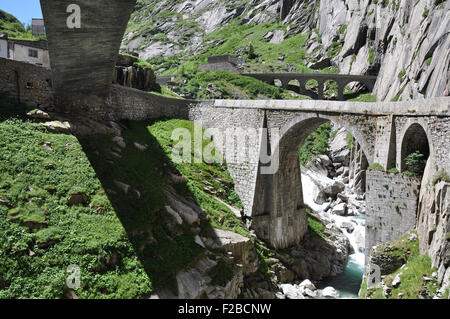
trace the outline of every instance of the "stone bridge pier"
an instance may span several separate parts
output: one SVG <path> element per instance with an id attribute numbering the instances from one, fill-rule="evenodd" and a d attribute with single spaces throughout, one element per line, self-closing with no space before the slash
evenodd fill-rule
<path id="1" fill-rule="evenodd" d="M 301 180 L 301 170 L 299 162 L 298 151 L 310 134 L 319 126 L 327 121 L 331 121 L 348 130 L 352 135 L 367 160 L 368 165 L 378 163 L 386 169 L 397 167 L 402 170 L 402 160 L 407 152 L 413 148 L 410 144 L 419 124 L 423 127 L 430 144 L 429 150 L 434 159 L 434 170 L 449 169 L 448 153 L 450 149 L 450 140 L 441 131 L 447 132 L 450 128 L 449 98 L 435 98 L 435 99 L 393 103 L 361 103 L 322 101 L 242 101 L 220 100 L 198 104 L 191 107 L 189 113 L 189 119 L 198 122 L 211 131 L 216 145 L 225 155 L 228 167 L 244 206 L 246 215 L 252 218 L 252 227 L 259 237 L 275 248 L 282 249 L 300 243 L 306 234 L 308 225 Z M 369 245 L 376 245 L 380 241 L 394 240 L 399 234 L 390 228 L 401 230 L 405 227 L 411 227 L 411 217 L 406 214 L 396 214 L 385 205 L 375 205 L 367 214 L 369 223 L 378 223 L 381 215 L 392 222 L 388 228 L 378 225 L 375 233 L 369 233 Z M 225 143 L 221 143 L 213 136 L 227 128 L 239 128 L 240 132 Z M 398 187 L 398 198 L 392 195 L 393 208 L 409 195 L 410 187 Z M 243 161 L 236 160 L 238 154 L 252 154 Z M 258 130 L 258 134 L 245 135 L 248 129 Z M 370 180 L 371 185 L 378 185 L 376 181 Z M 230 148 L 224 145 L 234 145 Z M 264 160 L 267 156 L 271 160 Z"/>
<path id="2" fill-rule="evenodd" d="M 136 0 L 110 0 L 106 2 L 102 1 L 82 0 L 40 0 L 44 18 L 48 43 L 53 82 L 58 111 L 65 112 L 78 112 L 93 113 L 103 117 L 105 110 L 105 103 L 110 93 L 114 68 L 118 55 L 121 42 Z"/>

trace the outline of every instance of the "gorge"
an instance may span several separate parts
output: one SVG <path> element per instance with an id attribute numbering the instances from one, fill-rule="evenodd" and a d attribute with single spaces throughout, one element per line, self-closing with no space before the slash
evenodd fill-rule
<path id="1" fill-rule="evenodd" d="M 110 1 L 109 7 L 80 0 L 82 29 L 67 31 L 63 11 L 70 1 L 41 0 L 47 32 L 51 70 L 1 58 L 0 86 L 2 113 L 0 125 L 2 141 L 0 199 L 1 229 L 7 234 L 1 243 L 0 297 L 101 298 L 289 298 L 447 298 L 450 281 L 449 211 L 450 129 L 448 83 L 450 5 L 448 1 L 297 0 L 161 1 L 140 0 Z M 238 55 L 242 72 L 202 70 L 209 56 Z M 321 73 L 318 81 L 276 84 L 261 78 L 268 75 L 316 72 Z M 65 259 L 81 266 L 84 280 L 81 289 L 63 287 Z M 376 84 L 355 81 L 339 84 L 335 74 L 376 77 Z M 212 144 L 214 156 L 223 155 L 224 162 L 209 162 L 204 153 Z M 182 138 L 198 131 L 202 134 L 201 143 Z M 380 268 L 378 283 L 371 286 L 374 266 Z M 30 266 L 14 275 L 19 259 Z M 26 292 L 19 290 L 25 277 L 32 282 Z M 156 85 L 158 77 L 167 76 L 171 79 Z M 177 162 L 173 154 L 181 154 L 185 161 Z M 40 287 L 48 281 L 48 288 L 42 294 Z M 120 49 L 122 63 L 115 62 Z M 53 269 L 56 275 L 47 275 L 46 269 Z M 25 113 L 33 122 L 20 119 Z M 173 136 L 180 128 L 185 133 Z"/>

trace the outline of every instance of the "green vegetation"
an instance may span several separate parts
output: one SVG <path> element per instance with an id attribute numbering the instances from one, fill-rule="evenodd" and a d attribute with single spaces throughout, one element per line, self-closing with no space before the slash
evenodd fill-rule
<path id="1" fill-rule="evenodd" d="M 328 122 L 318 127 L 314 132 L 310 134 L 303 145 L 299 151 L 299 159 L 301 165 L 305 166 L 319 155 L 326 154 L 329 145 L 329 141 L 331 134 L 331 122 Z"/>
<path id="2" fill-rule="evenodd" d="M 377 163 L 374 163 L 368 167 L 368 170 L 375 171 L 382 171 L 384 172 L 385 170 L 383 166 L 381 164 Z"/>
<path id="3" fill-rule="evenodd" d="M 217 164 L 207 164 L 203 158 L 201 163 L 195 163 L 195 158 L 199 158 L 200 154 L 196 152 L 194 145 L 194 141 L 192 140 L 191 148 L 192 152 L 191 157 L 191 163 L 187 163 L 173 164 L 177 170 L 185 176 L 188 180 L 187 184 L 179 186 L 177 190 L 182 194 L 191 195 L 200 207 L 204 209 L 210 217 L 212 226 L 219 228 L 231 230 L 244 236 L 248 236 L 248 232 L 242 223 L 226 205 L 217 201 L 216 197 L 232 207 L 243 208 L 238 196 L 235 192 L 233 183 L 225 165 Z M 170 120 L 166 121 L 157 121 L 148 127 L 149 132 L 154 136 L 168 158 L 172 158 L 173 148 L 180 142 L 172 140 L 172 132 L 176 129 L 185 129 L 189 131 L 192 137 L 194 137 L 194 123 L 183 120 Z M 212 141 L 203 140 L 203 148 L 207 147 Z M 212 155 L 215 156 L 215 150 Z"/>
<path id="4" fill-rule="evenodd" d="M 157 122 L 147 127 L 142 123 L 125 122 L 123 136 L 128 145 L 120 158 L 111 158 L 108 154 L 115 145 L 110 138 L 100 136 L 86 140 L 67 135 L 47 133 L 39 125 L 12 115 L 22 108 L 14 105 L 14 110 L 5 109 L 5 103 L 9 103 L 6 95 L 1 95 L 0 150 L 0 274 L 0 298 L 63 298 L 65 294 L 66 268 L 72 264 L 80 266 L 82 275 L 81 288 L 74 291 L 79 298 L 143 298 L 162 286 L 174 287 L 174 274 L 194 263 L 204 250 L 194 242 L 194 236 L 185 225 L 169 230 L 172 218 L 165 210 L 165 199 L 162 191 L 171 172 L 176 172 L 159 143 L 169 143 L 170 128 L 181 125 L 193 127 L 190 122 Z M 187 185 L 175 185 L 179 191 L 196 200 L 211 217 L 211 224 L 203 220 L 202 229 L 206 231 L 212 226 L 233 230 L 245 235 L 249 234 L 225 203 L 237 207 L 241 205 L 225 166 L 210 166 L 204 163 L 182 167 L 187 177 Z M 132 185 L 134 191 L 118 195 L 122 191 L 115 186 L 115 180 Z M 68 204 L 72 194 L 85 194 L 85 199 L 78 205 Z M 142 153 L 133 146 L 133 140 L 150 146 Z M 209 194 L 203 181 L 210 181 L 218 194 Z"/>
<path id="5" fill-rule="evenodd" d="M 401 96 L 406 88 L 407 84 L 405 84 L 400 90 L 397 94 L 391 101 L 392 102 L 397 102 L 399 101 Z"/>
<path id="6" fill-rule="evenodd" d="M 340 53 L 342 49 L 344 44 L 344 40 L 338 40 L 340 41 L 336 41 L 332 42 L 332 44 L 328 52 L 327 51 L 327 55 L 329 58 L 333 58 L 336 57 Z"/>
<path id="7" fill-rule="evenodd" d="M 402 84 L 403 82 L 405 74 L 406 76 L 406 71 L 404 68 L 398 75 L 398 79 L 399 79 Z"/>
<path id="8" fill-rule="evenodd" d="M 243 76 L 229 72 L 220 70 L 215 72 L 192 71 L 189 75 L 185 74 L 186 83 L 179 90 L 181 94 L 197 99 L 210 99 L 217 98 L 217 95 L 226 99 L 234 99 L 239 96 L 242 99 L 281 99 L 283 95 L 288 93 L 286 91 L 278 87 L 273 86 L 250 77 Z"/>
<path id="9" fill-rule="evenodd" d="M 428 159 L 419 151 L 409 154 L 405 159 L 405 164 L 406 170 L 416 174 L 419 175 L 423 174 Z"/>
<path id="10" fill-rule="evenodd" d="M 233 276 L 233 271 L 232 267 L 223 260 L 220 260 L 217 265 L 213 268 L 211 270 L 209 274 L 211 276 L 212 280 L 212 284 L 215 285 L 223 286 L 229 282 L 229 281 Z"/>
<path id="11" fill-rule="evenodd" d="M 369 63 L 372 64 L 374 63 L 375 59 L 375 53 L 374 49 L 370 49 L 369 54 Z"/>
<path id="12" fill-rule="evenodd" d="M 400 259 L 404 261 L 405 267 L 397 269 L 386 275 L 384 279 L 385 284 L 392 288 L 390 296 L 386 299 L 417 299 L 421 296 L 424 298 L 429 298 L 429 295 L 435 294 L 438 288 L 437 280 L 430 275 L 437 270 L 431 267 L 431 260 L 429 256 L 420 254 L 419 245 L 416 233 L 409 233 L 404 236 L 395 242 L 382 245 L 377 248 L 375 253 L 380 253 L 387 256 L 391 256 Z M 383 295 L 383 289 L 379 286 L 368 290 L 366 281 L 362 284 L 360 298 L 385 299 Z M 401 281 L 398 287 L 392 287 L 393 279 L 401 272 Z M 411 234 L 415 234 L 416 240 L 411 240 Z M 424 281 L 424 277 L 432 278 L 428 281 Z"/>
<path id="13" fill-rule="evenodd" d="M 5 287 L 0 292 L 0 298 L 60 298 L 64 296 L 64 284 L 67 276 L 66 269 L 70 264 L 78 264 L 82 270 L 82 288 L 76 292 L 82 298 L 125 298 L 140 297 L 152 290 L 152 284 L 146 275 L 141 263 L 136 259 L 133 247 L 128 240 L 124 229 L 108 201 L 105 193 L 77 140 L 71 136 L 50 134 L 39 131 L 35 124 L 18 119 L 10 119 L 0 123 L 0 159 L 1 171 L 0 197 L 8 206 L 0 205 L 0 265 L 1 281 Z M 68 194 L 74 191 L 82 191 L 92 198 L 102 198 L 108 205 L 102 210 L 81 206 L 68 207 L 67 202 Z M 113 256 L 120 256 L 120 264 L 114 265 L 112 261 Z M 56 169 L 45 169 L 45 163 L 53 163 Z M 52 146 L 53 151 L 48 151 L 43 146 L 44 142 Z"/>
<path id="14" fill-rule="evenodd" d="M 160 91 L 161 92 L 151 91 L 150 93 L 161 96 L 171 98 L 182 99 L 182 97 L 181 97 L 177 94 L 171 90 L 166 86 L 162 85 Z"/>
<path id="15" fill-rule="evenodd" d="M 325 239 L 327 238 L 327 236 L 324 231 L 325 231 L 325 227 L 323 223 L 318 219 L 311 215 L 311 211 L 308 209 L 307 208 L 308 222 L 308 227 L 311 232 Z"/>
<path id="16" fill-rule="evenodd" d="M 350 132 L 347 131 L 346 139 L 347 145 L 347 147 L 350 151 L 353 147 L 353 137 Z"/>
<path id="17" fill-rule="evenodd" d="M 205 38 L 205 42 L 209 44 L 205 50 L 199 55 L 188 59 L 183 62 L 179 61 L 179 67 L 166 70 L 163 74 L 178 74 L 183 67 L 197 66 L 207 62 L 207 57 L 217 55 L 230 54 L 234 55 L 238 51 L 244 52 L 248 60 L 255 67 L 271 68 L 276 71 L 279 64 L 279 56 L 285 56 L 284 62 L 295 66 L 298 72 L 309 72 L 313 71 L 305 67 L 304 61 L 306 52 L 303 48 L 308 36 L 300 35 L 290 36 L 280 44 L 269 43 L 264 37 L 267 33 L 276 30 L 285 30 L 285 26 L 280 23 L 268 23 L 255 25 L 243 24 L 232 22 L 226 26 L 210 34 Z M 162 59 L 149 61 L 157 68 L 156 62 L 161 62 Z"/>
<path id="18" fill-rule="evenodd" d="M 439 182 L 443 182 L 450 183 L 450 178 L 445 169 L 441 169 L 433 178 L 432 183 L 433 186 L 437 185 Z"/>
<path id="19" fill-rule="evenodd" d="M 376 96 L 373 95 L 369 93 L 365 94 L 362 94 L 355 98 L 354 98 L 347 101 L 354 102 L 376 102 L 377 100 Z"/>
<path id="20" fill-rule="evenodd" d="M 24 27 L 19 20 L 12 15 L 7 13 L 0 9 L 0 33 L 7 33 L 10 38 L 14 39 L 33 40 L 37 40 L 46 37 L 34 37 L 32 34 L 31 26 Z"/>

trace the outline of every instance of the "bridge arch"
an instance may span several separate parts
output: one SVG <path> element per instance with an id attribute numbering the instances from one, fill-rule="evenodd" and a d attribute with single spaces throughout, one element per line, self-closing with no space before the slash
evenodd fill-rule
<path id="1" fill-rule="evenodd" d="M 417 151 L 423 155 L 423 160 L 427 160 L 433 152 L 432 151 L 432 144 L 428 136 L 426 124 L 418 121 L 415 121 L 408 123 L 410 125 L 405 125 L 401 135 L 400 157 L 399 163 L 401 172 L 408 170 L 408 166 L 406 162 L 407 157 Z M 417 171 L 416 173 L 422 173 Z"/>
<path id="2" fill-rule="evenodd" d="M 338 100 L 344 100 L 344 96 L 343 91 L 344 93 L 344 88 L 339 82 L 334 79 L 329 79 L 324 82 L 324 89 L 323 87 L 324 94 L 327 93 L 329 99 L 332 95 L 332 93 L 334 90 L 336 94 L 335 98 Z"/>
<path id="3" fill-rule="evenodd" d="M 305 141 L 305 140 L 317 127 L 326 122 L 329 121 L 333 122 L 346 129 L 355 139 L 362 148 L 365 156 L 371 165 L 372 163 L 373 155 L 369 151 L 370 148 L 365 136 L 362 131 L 359 127 L 353 125 L 349 122 L 340 118 L 339 116 L 310 113 L 311 114 L 304 114 L 294 118 L 280 128 L 280 134 L 281 138 L 278 144 L 278 147 L 282 145 L 283 140 L 293 132 L 304 129 L 307 133 L 300 142 L 301 142 L 300 147 Z M 315 125 L 312 123 L 316 121 L 318 122 Z"/>
<path id="4" fill-rule="evenodd" d="M 346 128 L 353 136 L 358 143 L 362 142 L 361 135 L 350 125 L 341 123 L 332 117 L 309 114 L 309 116 L 300 115 L 281 128 L 280 133 L 280 140 L 272 148 L 279 157 L 279 169 L 271 175 L 263 175 L 258 171 L 252 215 L 253 221 L 252 226 L 259 236 L 278 250 L 299 244 L 306 234 L 308 227 L 306 208 L 304 201 L 299 156 L 299 149 L 305 142 L 309 135 L 321 125 L 330 121 L 337 123 Z M 367 158 L 368 150 L 362 147 Z"/>
<path id="5" fill-rule="evenodd" d="M 359 79 L 357 80 L 351 80 L 343 81 L 341 84 L 342 87 L 344 88 L 348 86 L 349 84 L 354 83 L 359 83 L 363 85 L 367 88 L 368 91 L 372 92 L 374 88 L 374 83 L 371 81 L 367 81 L 363 79 Z"/>

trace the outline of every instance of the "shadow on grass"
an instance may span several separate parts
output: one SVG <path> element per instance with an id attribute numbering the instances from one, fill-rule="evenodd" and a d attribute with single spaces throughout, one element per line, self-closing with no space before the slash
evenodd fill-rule
<path id="1" fill-rule="evenodd" d="M 4 121 L 11 118 L 15 118 L 26 119 L 26 112 L 28 108 L 25 105 L 12 100 L 7 92 L 0 92 L 0 121 Z"/>
<path id="2" fill-rule="evenodd" d="M 177 295 L 176 275 L 179 271 L 187 268 L 202 256 L 204 249 L 195 243 L 195 235 L 190 227 L 185 224 L 179 225 L 175 223 L 173 218 L 166 210 L 167 201 L 164 195 L 164 190 L 168 190 L 193 200 L 193 196 L 189 191 L 185 182 L 174 186 L 170 185 L 168 176 L 180 174 L 166 155 L 154 136 L 146 128 L 153 123 L 122 122 L 122 136 L 126 145 L 124 149 L 112 140 L 113 136 L 77 137 L 83 149 L 103 186 L 107 196 L 123 226 L 131 243 L 153 286 L 153 290 L 163 287 L 168 287 Z M 202 220 L 201 225 L 202 230 L 206 231 L 213 228 L 206 220 Z M 143 151 L 134 145 L 135 141 L 141 145 L 148 145 L 148 149 Z"/>

